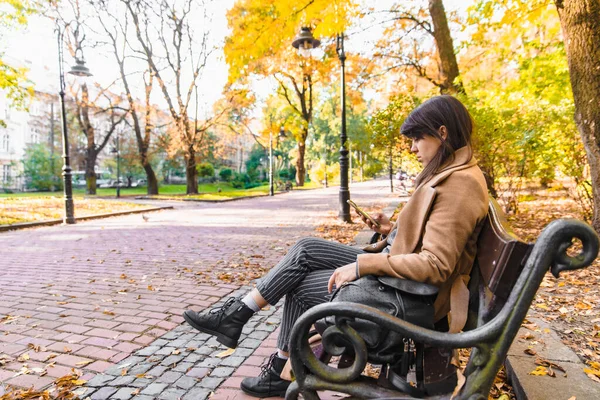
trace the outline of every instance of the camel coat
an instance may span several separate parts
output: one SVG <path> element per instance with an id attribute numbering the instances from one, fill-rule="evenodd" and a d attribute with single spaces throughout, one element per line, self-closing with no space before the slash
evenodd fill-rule
<path id="1" fill-rule="evenodd" d="M 359 276 L 371 274 L 382 276 L 393 276 L 431 284 L 440 288 L 434 305 L 436 322 L 448 314 L 451 332 L 459 332 L 464 326 L 467 318 L 469 295 L 467 287 L 476 252 L 476 242 L 488 210 L 488 192 L 484 177 L 474 158 L 469 158 L 469 148 L 463 147 L 455 152 L 454 160 L 450 161 L 428 180 L 420 184 L 400 213 L 395 224 L 397 232 L 389 253 L 381 253 L 388 243 L 384 240 L 363 249 L 368 252 L 357 256 Z"/>

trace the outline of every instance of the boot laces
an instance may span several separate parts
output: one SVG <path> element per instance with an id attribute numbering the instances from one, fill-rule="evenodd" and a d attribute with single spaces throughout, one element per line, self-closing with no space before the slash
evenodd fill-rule
<path id="1" fill-rule="evenodd" d="M 260 367 L 261 369 L 260 377 L 262 378 L 267 377 L 269 378 L 269 383 L 271 380 L 271 376 L 270 371 L 273 366 L 275 359 L 276 356 L 277 358 L 277 353 L 272 353 L 269 359 L 269 360 Z"/>
<path id="2" fill-rule="evenodd" d="M 222 306 L 214 308 L 209 311 L 210 314 L 224 314 L 224 312 L 238 299 L 234 297 L 230 297 Z"/>

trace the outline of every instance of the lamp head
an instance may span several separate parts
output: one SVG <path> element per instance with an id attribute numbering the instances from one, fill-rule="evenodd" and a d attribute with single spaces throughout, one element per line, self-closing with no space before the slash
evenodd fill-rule
<path id="1" fill-rule="evenodd" d="M 77 58 L 76 60 L 76 64 L 72 67 L 69 73 L 78 77 L 87 77 L 92 76 L 92 74 L 89 69 L 85 66 L 85 62 L 81 59 Z"/>
<path id="2" fill-rule="evenodd" d="M 292 42 L 292 46 L 297 49 L 302 56 L 306 57 L 310 55 L 310 51 L 311 49 L 319 47 L 320 41 L 314 38 L 311 31 L 309 27 L 302 27 L 300 32 Z"/>
<path id="3" fill-rule="evenodd" d="M 285 130 L 283 126 L 281 126 L 280 129 L 279 134 L 279 138 L 282 138 L 283 139 L 287 137 L 286 132 L 285 134 Z"/>

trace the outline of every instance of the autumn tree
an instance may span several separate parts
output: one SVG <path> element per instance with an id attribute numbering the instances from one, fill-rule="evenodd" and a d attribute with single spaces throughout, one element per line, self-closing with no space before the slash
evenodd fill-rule
<path id="1" fill-rule="evenodd" d="M 410 142 L 400 134 L 400 128 L 402 124 L 411 111 L 418 105 L 418 100 L 408 95 L 400 95 L 391 98 L 387 106 L 375 112 L 369 122 L 368 129 L 371 134 L 371 141 L 374 145 L 374 153 L 378 154 L 386 159 L 388 166 L 388 173 L 390 184 L 390 189 L 393 193 L 393 181 L 394 161 L 395 157 L 401 157 L 410 151 Z"/>
<path id="2" fill-rule="evenodd" d="M 26 78 L 27 69 L 12 65 L 2 58 L 2 54 L 0 52 L 0 89 L 5 91 L 9 100 L 18 108 L 25 108 L 27 101 L 33 94 L 33 87 L 30 81 Z M 2 35 L 2 30 L 14 29 L 25 26 L 30 15 L 39 11 L 40 6 L 39 2 L 32 0 L 0 0 L 0 35 Z M 0 120 L 0 126 L 4 126 L 4 121 Z"/>
<path id="3" fill-rule="evenodd" d="M 569 67 L 571 84 L 575 103 L 575 120 L 586 150 L 592 181 L 594 208 L 592 223 L 596 231 L 600 233 L 600 108 L 597 103 L 600 96 L 600 75 L 598 71 L 600 59 L 600 0 L 556 0 L 555 2 L 562 26 Z"/>
<path id="4" fill-rule="evenodd" d="M 427 8 L 422 2 L 398 2 L 383 13 L 384 19 L 378 22 L 388 25 L 376 48 L 376 56 L 385 62 L 384 71 L 398 70 L 405 71 L 409 69 L 415 72 L 418 76 L 427 80 L 438 88 L 441 93 L 455 94 L 464 92 L 453 42 L 445 9 L 442 0 L 428 0 Z M 427 44 L 432 38 L 437 51 L 433 54 Z M 374 11 L 368 9 L 363 15 L 367 16 Z M 429 62 L 433 58 L 437 63 Z"/>
<path id="5" fill-rule="evenodd" d="M 121 0 L 126 7 L 134 27 L 136 37 L 153 76 L 159 85 L 176 130 L 171 142 L 177 150 L 182 152 L 185 160 L 186 180 L 186 193 L 191 194 L 198 193 L 197 168 L 197 153 L 208 131 L 217 122 L 219 115 L 213 115 L 201 121 L 191 107 L 193 98 L 198 108 L 198 81 L 214 48 L 210 46 L 208 23 L 210 19 L 206 9 L 211 0 L 186 0 L 182 2 L 171 0 L 162 0 L 155 3 L 141 2 L 133 0 Z"/>
<path id="6" fill-rule="evenodd" d="M 322 0 L 317 0 L 301 5 L 282 0 L 278 0 L 268 3 L 255 0 L 244 0 L 236 3 L 227 15 L 231 31 L 224 48 L 226 60 L 230 67 L 228 79 L 232 82 L 252 77 L 273 79 L 277 85 L 277 92 L 297 115 L 301 128 L 293 133 L 298 145 L 296 164 L 297 173 L 296 180 L 297 185 L 303 186 L 306 172 L 305 164 L 306 144 L 313 115 L 316 95 L 319 86 L 323 86 L 331 77 L 330 72 L 337 62 L 332 41 L 324 42 L 324 50 L 322 59 L 300 57 L 290 45 L 302 26 L 314 27 L 313 34 L 325 41 L 344 31 L 355 8 L 354 2 L 350 1 L 333 2 Z"/>
<path id="7" fill-rule="evenodd" d="M 135 88 L 130 83 L 131 76 L 137 67 L 130 61 L 135 59 L 141 51 L 136 54 L 135 50 L 135 45 L 129 38 L 134 36 L 130 24 L 130 18 L 127 10 L 122 3 L 100 1 L 91 3 L 97 12 L 98 20 L 106 37 L 107 44 L 117 64 L 122 84 L 129 107 L 129 115 L 137 143 L 139 161 L 147 177 L 147 194 L 151 195 L 159 193 L 157 176 L 150 162 L 150 148 L 156 122 L 154 108 L 151 103 L 151 96 L 153 88 L 154 76 L 149 62 L 141 62 L 146 68 L 138 76 L 142 74 L 144 103 L 140 103 L 134 95 Z M 119 18 L 114 17 L 119 14 Z"/>

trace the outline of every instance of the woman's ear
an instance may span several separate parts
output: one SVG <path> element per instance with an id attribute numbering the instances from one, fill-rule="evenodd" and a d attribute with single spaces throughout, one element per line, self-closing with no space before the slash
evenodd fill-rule
<path id="1" fill-rule="evenodd" d="M 438 131 L 443 140 L 446 140 L 448 136 L 448 134 L 447 129 L 445 125 L 442 125 L 439 129 Z"/>

